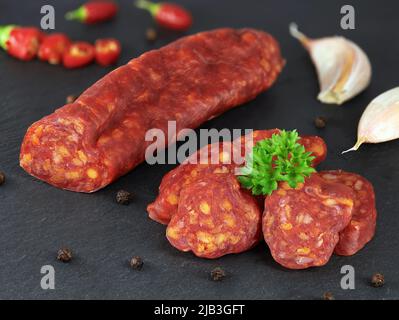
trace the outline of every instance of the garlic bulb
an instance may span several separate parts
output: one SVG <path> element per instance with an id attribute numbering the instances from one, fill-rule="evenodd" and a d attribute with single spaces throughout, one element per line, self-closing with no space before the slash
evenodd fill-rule
<path id="1" fill-rule="evenodd" d="M 363 113 L 359 122 L 358 129 L 358 138 L 355 146 L 350 149 L 343 152 L 344 153 L 357 150 L 362 143 L 377 143 L 384 142 L 399 138 L 399 87 L 389 90 L 375 98 L 367 107 Z"/>
<path id="2" fill-rule="evenodd" d="M 337 104 L 339 105 L 355 96 L 365 89 L 369 85 L 371 78 L 371 65 L 367 56 L 361 48 L 351 41 L 343 37 L 336 36 L 317 39 L 310 39 L 298 30 L 297 24 L 292 23 L 290 26 L 290 32 L 293 37 L 297 38 L 308 51 L 316 68 L 318 76 L 320 88 L 320 92 L 318 98 L 321 102 L 331 104 Z"/>

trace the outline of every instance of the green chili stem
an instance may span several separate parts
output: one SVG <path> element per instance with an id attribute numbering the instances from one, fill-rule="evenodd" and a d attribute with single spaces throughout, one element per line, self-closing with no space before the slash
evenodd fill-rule
<path id="1" fill-rule="evenodd" d="M 135 5 L 137 8 L 144 9 L 150 12 L 152 16 L 155 16 L 157 13 L 161 5 L 160 3 L 154 3 L 150 1 L 146 0 L 137 0 L 136 2 L 135 0 Z"/>
<path id="2" fill-rule="evenodd" d="M 85 21 L 87 14 L 86 10 L 84 6 L 82 6 L 77 9 L 66 13 L 65 18 L 67 20 L 77 20 L 83 22 Z"/>
<path id="3" fill-rule="evenodd" d="M 0 47 L 1 47 L 5 50 L 7 50 L 7 48 L 6 44 L 10 36 L 11 31 L 17 26 L 14 25 L 7 25 L 3 26 L 0 26 Z"/>

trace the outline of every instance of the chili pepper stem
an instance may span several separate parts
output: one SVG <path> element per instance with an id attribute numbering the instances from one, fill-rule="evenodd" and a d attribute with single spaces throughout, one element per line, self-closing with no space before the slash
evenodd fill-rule
<path id="1" fill-rule="evenodd" d="M 73 20 L 84 21 L 86 17 L 87 13 L 85 8 L 82 6 L 77 9 L 66 13 L 65 15 L 65 19 L 68 20 Z"/>
<path id="2" fill-rule="evenodd" d="M 158 3 L 154 3 L 150 1 L 146 0 L 136 0 L 135 2 L 135 6 L 138 8 L 146 10 L 150 12 L 152 16 L 155 16 L 157 13 L 160 7 L 160 4 Z"/>
<path id="3" fill-rule="evenodd" d="M 5 50 L 7 50 L 6 45 L 6 43 L 9 38 L 11 31 L 17 26 L 13 25 L 7 25 L 3 26 L 0 26 L 0 47 L 1 47 Z"/>
<path id="4" fill-rule="evenodd" d="M 357 151 L 361 145 L 365 142 L 366 142 L 366 139 L 364 138 L 359 138 L 355 145 L 351 148 L 342 152 L 341 154 L 345 154 L 345 153 L 353 151 Z"/>

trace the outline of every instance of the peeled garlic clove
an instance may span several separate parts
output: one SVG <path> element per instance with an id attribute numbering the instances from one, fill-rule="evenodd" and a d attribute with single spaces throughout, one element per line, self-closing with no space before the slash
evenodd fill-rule
<path id="1" fill-rule="evenodd" d="M 367 56 L 361 48 L 351 41 L 343 37 L 336 36 L 317 39 L 310 39 L 299 31 L 296 24 L 291 23 L 290 28 L 290 32 L 293 37 L 297 38 L 308 51 L 316 68 L 318 76 L 320 88 L 320 92 L 318 98 L 321 102 L 331 104 L 337 104 L 339 105 L 355 96 L 365 89 L 369 85 L 371 78 L 371 65 Z"/>
<path id="2" fill-rule="evenodd" d="M 343 152 L 344 153 L 357 150 L 362 143 L 378 143 L 393 140 L 399 138 L 399 86 L 378 96 L 367 106 L 360 119 L 358 127 L 358 139 L 354 147 Z"/>

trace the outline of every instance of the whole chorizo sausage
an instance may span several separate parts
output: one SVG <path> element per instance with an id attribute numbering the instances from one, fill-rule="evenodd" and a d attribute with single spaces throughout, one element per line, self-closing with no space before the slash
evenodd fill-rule
<path id="1" fill-rule="evenodd" d="M 211 118 L 252 99 L 274 83 L 284 64 L 277 42 L 268 34 L 262 31 L 247 29 L 236 30 L 226 28 L 201 33 L 183 38 L 160 49 L 148 52 L 110 73 L 84 92 L 75 102 L 59 109 L 30 126 L 22 143 L 20 157 L 20 165 L 30 174 L 56 187 L 79 192 L 93 192 L 104 187 L 122 175 L 127 173 L 145 159 L 145 151 L 150 142 L 145 142 L 145 134 L 149 129 L 156 128 L 167 134 L 168 121 L 176 121 L 177 132 L 185 128 L 194 128 Z"/>

